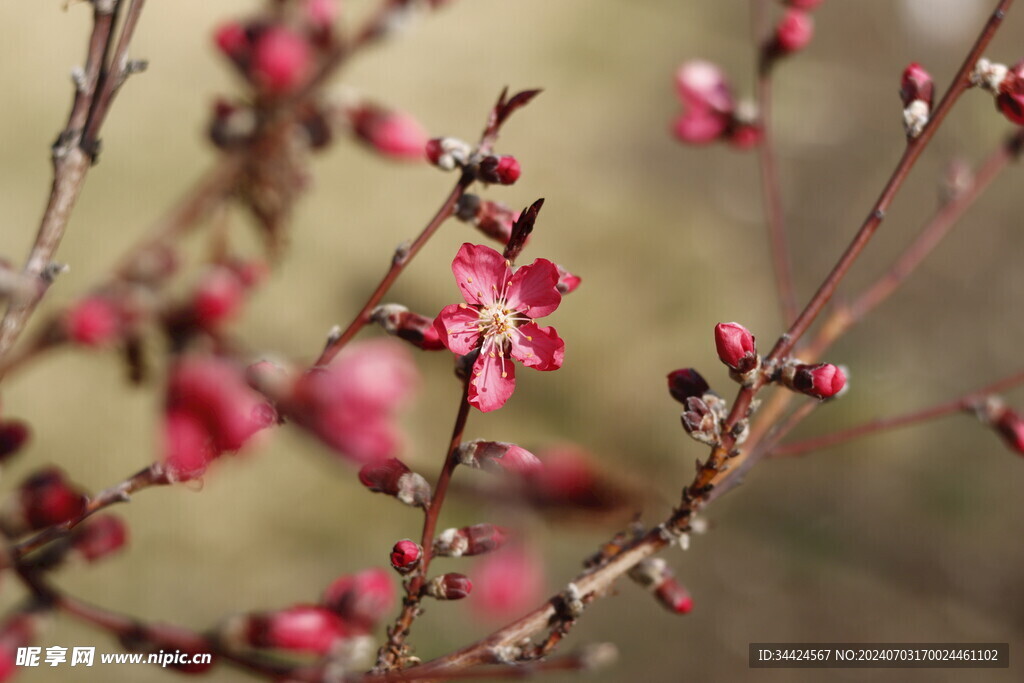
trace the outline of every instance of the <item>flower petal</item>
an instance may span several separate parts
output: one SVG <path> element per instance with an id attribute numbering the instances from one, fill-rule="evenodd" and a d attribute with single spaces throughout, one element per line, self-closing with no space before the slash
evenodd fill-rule
<path id="1" fill-rule="evenodd" d="M 513 337 L 511 352 L 512 357 L 522 362 L 525 366 L 544 371 L 554 370 L 560 368 L 563 362 L 564 354 L 564 342 L 558 335 L 555 329 L 551 327 L 541 327 L 532 322 L 517 328 L 518 334 Z"/>
<path id="2" fill-rule="evenodd" d="M 452 264 L 452 270 L 458 285 L 467 303 L 485 305 L 493 302 L 500 294 L 511 277 L 511 270 L 502 255 L 490 247 L 465 243 L 460 249 Z"/>
<path id="3" fill-rule="evenodd" d="M 477 310 L 465 304 L 453 304 L 443 308 L 434 322 L 434 326 L 438 333 L 441 342 L 450 350 L 460 355 L 465 355 L 471 351 L 477 346 L 480 336 L 478 325 L 479 316 Z"/>
<path id="4" fill-rule="evenodd" d="M 548 315 L 557 308 L 561 300 L 561 295 L 557 289 L 559 274 L 556 265 L 545 259 L 537 259 L 533 264 L 521 267 L 513 274 L 508 289 L 506 300 L 509 308 L 520 312 L 531 318 L 538 318 Z"/>
<path id="5" fill-rule="evenodd" d="M 510 358 L 505 358 L 498 354 L 492 355 L 485 348 L 480 354 L 473 368 L 473 377 L 470 382 L 468 402 L 483 412 L 489 412 L 502 407 L 514 391 L 515 385 L 515 377 L 514 364 Z"/>

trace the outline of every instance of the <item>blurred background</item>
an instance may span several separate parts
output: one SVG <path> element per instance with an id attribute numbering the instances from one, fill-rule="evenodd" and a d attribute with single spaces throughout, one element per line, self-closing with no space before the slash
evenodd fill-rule
<path id="1" fill-rule="evenodd" d="M 741 96 L 752 93 L 753 59 L 748 2 L 458 1 L 355 59 L 337 82 L 414 115 L 434 134 L 474 139 L 500 88 L 544 87 L 544 94 L 511 120 L 497 148 L 521 161 L 524 175 L 514 187 L 493 187 L 483 195 L 519 208 L 542 196 L 548 200 L 524 259 L 551 258 L 582 277 L 583 283 L 549 319 L 566 341 L 566 365 L 557 373 L 519 372 L 519 388 L 504 410 L 471 415 L 466 437 L 514 441 L 532 449 L 553 442 L 578 442 L 613 472 L 651 486 L 644 520 L 663 519 L 706 450 L 686 437 L 664 383 L 669 370 L 694 366 L 725 396 L 734 393 L 713 349 L 716 322 L 740 320 L 767 345 L 781 332 L 759 198 L 756 154 L 719 146 L 682 147 L 668 133 L 679 110 L 672 75 L 681 61 L 701 57 L 721 64 Z M 969 416 L 956 416 L 794 459 L 765 463 L 708 511 L 711 532 L 665 555 L 696 601 L 690 616 L 671 616 L 628 580 L 589 610 L 568 643 L 614 641 L 622 651 L 618 663 L 594 681 L 900 681 L 1021 680 L 1019 660 L 1011 670 L 751 670 L 746 666 L 749 642 L 1020 642 L 1024 636 L 1023 462 Z M 229 614 L 312 601 L 339 574 L 385 563 L 394 540 L 419 535 L 419 513 L 364 491 L 349 468 L 304 434 L 287 427 L 211 472 L 202 486 L 151 489 L 117 511 L 131 526 L 130 548 L 101 565 L 64 572 L 55 582 L 72 594 L 147 619 L 205 629 Z M 993 0 L 862 0 L 826 3 L 815 14 L 816 40 L 777 69 L 775 133 L 799 296 L 805 302 L 856 229 L 903 150 L 899 74 L 909 61 L 921 61 L 944 89 L 983 22 Z M 903 289 L 827 354 L 851 369 L 850 392 L 812 416 L 797 435 L 809 436 L 956 397 L 1019 369 L 1023 327 L 1019 171 L 1011 167 Z M 87 289 L 216 159 L 202 134 L 214 96 L 239 89 L 210 41 L 214 26 L 252 10 L 257 2 L 180 0 L 147 4 L 132 52 L 151 61 L 148 72 L 127 84 L 105 127 L 103 156 L 90 175 L 58 258 L 72 267 L 51 291 L 38 318 Z M 248 308 L 238 331 L 254 349 L 309 362 L 330 326 L 349 321 L 385 269 L 396 244 L 415 235 L 440 203 L 454 179 L 423 164 L 392 164 L 344 140 L 314 161 L 314 184 L 297 211 L 287 258 Z M 3 475 L 7 490 L 44 462 L 54 462 L 91 491 L 107 488 L 154 459 L 161 389 L 129 389 L 115 353 L 60 350 L 4 381 L 3 414 L 30 421 L 36 438 Z M 90 19 L 86 4 L 0 3 L 5 38 L 0 81 L 5 100 L 0 138 L 1 255 L 19 264 L 30 245 L 51 182 L 47 150 L 68 113 L 68 69 L 82 60 Z M 840 292 L 850 296 L 879 275 L 936 205 L 940 178 L 954 158 L 975 163 L 997 145 L 1009 127 L 984 93 L 968 92 L 917 166 L 875 240 Z M 459 397 L 448 353 L 416 356 L 424 377 L 418 401 L 403 416 L 408 440 L 401 456 L 431 479 L 439 467 Z M 483 241 L 470 227 L 452 221 L 424 250 L 387 298 L 429 315 L 458 299 L 448 264 L 462 241 Z M 627 521 L 547 523 L 529 519 L 528 540 L 546 559 L 548 591 L 559 591 L 585 558 Z M 425 660 L 476 639 L 501 624 L 481 620 L 468 604 L 430 605 L 412 638 Z M 22 680 L 165 681 L 176 675 L 153 667 L 24 670 Z M 61 617 L 40 644 L 118 649 L 109 637 Z M 1006 64 L 1019 60 L 1024 16 L 1013 11 L 988 55 Z M 444 527 L 499 519 L 488 508 L 457 499 L 441 519 Z M 18 582 L 7 576 L 1 591 L 6 605 L 22 598 Z M 219 667 L 206 680 L 237 681 L 243 674 Z M 361 17 L 372 3 L 353 0 L 345 11 Z M 234 230 L 249 231 L 240 213 Z"/>

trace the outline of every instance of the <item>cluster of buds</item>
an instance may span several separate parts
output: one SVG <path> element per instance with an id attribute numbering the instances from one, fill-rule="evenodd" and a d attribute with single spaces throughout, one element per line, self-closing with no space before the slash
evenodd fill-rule
<path id="1" fill-rule="evenodd" d="M 774 29 L 771 37 L 764 48 L 765 58 L 769 61 L 779 57 L 790 55 L 803 49 L 812 41 L 814 33 L 814 23 L 810 13 L 821 4 L 824 0 L 785 0 L 786 10 Z"/>
<path id="2" fill-rule="evenodd" d="M 372 463 L 363 466 L 358 475 L 361 483 L 372 491 L 382 493 L 396 498 L 401 502 L 407 505 L 419 507 L 425 507 L 431 499 L 431 488 L 427 481 L 420 475 L 412 471 L 399 460 L 394 458 Z"/>
<path id="3" fill-rule="evenodd" d="M 468 597 L 472 590 L 472 583 L 467 576 L 457 573 L 448 573 L 436 577 L 426 584 L 423 589 L 424 595 L 440 600 L 458 600 Z"/>
<path id="4" fill-rule="evenodd" d="M 541 469 L 542 465 L 539 459 L 529 451 L 517 445 L 511 443 L 480 440 L 474 440 L 461 445 L 458 452 L 459 463 L 475 468 L 484 468 L 521 474 L 528 474 Z"/>
<path id="5" fill-rule="evenodd" d="M 69 481 L 62 470 L 51 466 L 38 471 L 27 478 L 6 502 L 0 515 L 0 527 L 8 536 L 16 536 L 26 532 L 45 528 L 79 518 L 85 514 L 88 498 L 84 491 Z"/>
<path id="6" fill-rule="evenodd" d="M 1000 398 L 996 396 L 990 396 L 973 407 L 975 413 L 983 424 L 987 425 L 994 429 L 1007 446 L 1017 454 L 1024 455 L 1024 421 L 1018 413 L 1012 409 Z"/>
<path id="7" fill-rule="evenodd" d="M 184 481 L 201 477 L 212 460 L 225 452 L 238 450 L 256 433 L 276 422 L 277 417 L 273 408 L 258 394 L 247 386 L 243 373 L 229 361 L 213 357 L 189 357 L 178 361 L 172 369 L 168 384 L 164 430 L 165 439 L 164 464 L 167 477 L 172 481 Z"/>
<path id="8" fill-rule="evenodd" d="M 707 382 L 695 369 L 687 368 L 671 372 L 668 376 L 668 385 L 670 394 L 685 407 L 680 417 L 684 428 L 689 435 L 696 440 L 709 445 L 718 445 L 721 440 L 721 426 L 727 415 L 727 406 L 725 401 L 716 393 L 711 390 Z"/>
<path id="9" fill-rule="evenodd" d="M 979 86 L 993 94 L 997 109 L 1011 122 L 1018 125 L 1024 125 L 1024 60 L 1017 62 L 1012 68 L 983 58 L 978 60 L 971 77 L 971 81 L 973 85 Z"/>
<path id="10" fill-rule="evenodd" d="M 717 354 L 722 362 L 730 368 L 730 376 L 745 385 L 751 382 L 761 366 L 761 358 L 757 353 L 754 336 L 743 326 L 734 322 L 720 323 L 715 327 L 715 341 Z"/>
<path id="11" fill-rule="evenodd" d="M 517 159 L 510 155 L 482 155 L 467 142 L 453 137 L 440 137 L 431 139 L 425 145 L 426 156 L 430 163 L 443 170 L 449 171 L 459 168 L 469 173 L 479 181 L 491 184 L 511 185 L 517 181 L 521 174 L 521 168 Z"/>
<path id="12" fill-rule="evenodd" d="M 445 348 L 434 325 L 434 319 L 412 312 L 404 306 L 395 303 L 381 304 L 371 312 L 370 321 L 377 323 L 388 335 L 396 336 L 423 350 L 440 350 Z"/>
<path id="13" fill-rule="evenodd" d="M 393 568 L 401 574 L 406 574 L 411 572 L 418 567 L 422 557 L 423 550 L 420 545 L 409 539 L 404 539 L 395 544 L 390 555 L 390 561 Z"/>
<path id="14" fill-rule="evenodd" d="M 358 139 L 383 156 L 397 160 L 418 161 L 423 160 L 429 137 L 422 125 L 413 117 L 405 113 L 385 108 L 371 103 L 364 102 L 344 109 L 352 131 Z"/>
<path id="15" fill-rule="evenodd" d="M 761 129 L 752 106 L 742 103 L 738 105 L 733 97 L 731 88 L 724 74 L 718 66 L 706 61 L 694 60 L 682 64 L 676 71 L 675 78 L 677 93 L 684 107 L 684 112 L 674 120 L 672 131 L 682 143 L 699 145 L 724 140 L 741 150 L 756 146 L 761 140 Z"/>
<path id="16" fill-rule="evenodd" d="M 805 364 L 798 360 L 792 359 L 784 364 L 780 374 L 780 378 L 783 384 L 793 390 L 821 400 L 837 397 L 846 387 L 846 375 L 842 367 L 827 363 Z"/>
<path id="17" fill-rule="evenodd" d="M 661 558 L 649 558 L 640 562 L 630 570 L 629 577 L 644 588 L 650 590 L 660 604 L 671 612 L 678 614 L 687 614 L 692 610 L 693 600 L 684 586 L 678 582 L 665 560 Z"/>
<path id="18" fill-rule="evenodd" d="M 928 122 L 933 104 L 934 96 L 934 85 L 931 75 L 919 64 L 915 62 L 907 66 L 903 72 L 901 80 L 900 96 L 904 106 L 904 126 L 908 138 L 915 138 L 919 136 Z"/>
<path id="19" fill-rule="evenodd" d="M 417 369 L 406 349 L 397 342 L 384 339 L 348 345 L 329 367 L 314 369 L 304 374 L 296 381 L 284 403 L 287 414 L 338 453 L 360 463 L 375 463 L 393 457 L 400 447 L 401 437 L 394 418 L 397 409 L 406 402 L 418 383 Z"/>
<path id="20" fill-rule="evenodd" d="M 442 532 L 434 541 L 432 551 L 435 556 L 456 557 L 480 555 L 502 548 L 508 538 L 508 533 L 505 528 L 487 523 L 482 523 L 460 528 L 450 528 Z"/>

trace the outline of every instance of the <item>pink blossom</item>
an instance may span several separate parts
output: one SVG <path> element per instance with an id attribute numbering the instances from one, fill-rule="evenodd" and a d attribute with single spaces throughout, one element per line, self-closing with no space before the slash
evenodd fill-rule
<path id="1" fill-rule="evenodd" d="M 476 564 L 472 573 L 475 584 L 471 604 L 478 615 L 487 620 L 502 621 L 516 617 L 536 604 L 541 599 L 545 584 L 543 564 L 536 555 L 518 546 L 511 546 L 498 552 L 487 555 Z"/>
<path id="2" fill-rule="evenodd" d="M 479 355 L 474 363 L 468 401 L 484 413 L 501 408 L 513 392 L 515 385 L 514 359 L 531 368 L 549 372 L 562 366 L 565 344 L 552 327 L 539 327 L 533 320 L 550 314 L 558 307 L 561 297 L 557 289 L 559 275 L 556 265 L 544 259 L 537 259 L 533 264 L 520 267 L 513 273 L 511 266 L 498 252 L 488 247 L 466 243 L 461 247 L 452 265 L 453 273 L 467 303 L 446 306 L 434 321 L 443 342 L 455 354 L 464 355 L 479 349 Z"/>
<path id="3" fill-rule="evenodd" d="M 682 102 L 691 110 L 711 110 L 724 114 L 731 114 L 735 106 L 732 94 L 727 80 L 723 72 L 716 64 L 702 60 L 692 60 L 682 64 L 677 70 L 675 75 L 677 91 Z"/>
<path id="4" fill-rule="evenodd" d="M 789 54 L 801 50 L 811 42 L 814 32 L 814 20 L 808 13 L 799 9 L 791 9 L 786 12 L 776 27 L 775 34 L 775 43 L 779 51 L 783 54 Z"/>
<path id="5" fill-rule="evenodd" d="M 118 340 L 122 333 L 122 323 L 120 313 L 113 301 L 103 296 L 90 296 L 79 301 L 70 308 L 64 320 L 64 326 L 71 340 L 84 346 L 97 347 L 110 344 Z"/>
<path id="6" fill-rule="evenodd" d="M 275 26 L 266 30 L 259 38 L 254 48 L 251 70 L 254 81 L 267 92 L 273 94 L 285 94 L 293 91 L 303 84 L 312 69 L 313 60 L 310 48 L 305 38 L 287 28 Z"/>
<path id="7" fill-rule="evenodd" d="M 421 124 L 409 114 L 384 108 L 371 103 L 365 103 L 348 111 L 354 133 L 378 152 L 394 159 L 418 161 L 429 155 L 429 142 L 427 133 Z"/>

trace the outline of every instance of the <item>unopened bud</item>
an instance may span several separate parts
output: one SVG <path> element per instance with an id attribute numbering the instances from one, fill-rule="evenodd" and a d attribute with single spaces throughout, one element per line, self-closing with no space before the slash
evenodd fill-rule
<path id="1" fill-rule="evenodd" d="M 83 346 L 98 347 L 109 345 L 119 340 L 122 335 L 122 325 L 120 313 L 115 303 L 106 297 L 97 295 L 84 298 L 73 305 L 68 311 L 64 320 L 64 327 L 69 338 L 74 342 Z"/>
<path id="2" fill-rule="evenodd" d="M 458 457 L 461 464 L 476 468 L 486 467 L 493 470 L 496 465 L 501 470 L 517 473 L 527 473 L 537 471 L 543 466 L 537 457 L 525 449 L 512 443 L 476 440 L 465 443 L 460 447 Z"/>
<path id="3" fill-rule="evenodd" d="M 437 577 L 430 581 L 424 588 L 425 594 L 440 600 L 456 600 L 468 597 L 472 589 L 472 583 L 469 578 L 462 574 L 454 573 L 449 573 Z"/>
<path id="4" fill-rule="evenodd" d="M 431 492 L 430 486 L 422 476 L 413 472 L 400 461 L 394 458 L 364 465 L 358 475 L 361 483 L 372 491 L 386 494 L 394 497 L 408 505 L 421 507 L 429 503 Z"/>
<path id="5" fill-rule="evenodd" d="M 999 85 L 996 98 L 996 106 L 1004 116 L 1013 123 L 1019 125 L 1024 125 L 1024 59 L 1009 69 Z"/>
<path id="6" fill-rule="evenodd" d="M 482 182 L 508 185 L 514 184 L 521 174 L 521 168 L 519 162 L 512 156 L 505 155 L 500 157 L 489 156 L 480 161 L 478 177 Z"/>
<path id="7" fill-rule="evenodd" d="M 449 171 L 467 164 L 472 153 L 472 147 L 467 143 L 459 139 L 448 137 L 430 139 L 425 145 L 426 155 L 429 161 L 434 165 L 444 170 Z"/>
<path id="8" fill-rule="evenodd" d="M 102 515 L 91 519 L 86 524 L 76 528 L 72 541 L 72 547 L 88 562 L 94 562 L 119 550 L 126 544 L 128 535 L 127 527 L 121 518 L 111 515 Z"/>
<path id="9" fill-rule="evenodd" d="M 929 108 L 933 105 L 934 93 L 934 83 L 931 76 L 919 63 L 913 62 L 907 66 L 903 72 L 901 79 L 900 97 L 905 107 L 918 100 L 923 101 Z"/>
<path id="10" fill-rule="evenodd" d="M 423 551 L 420 545 L 409 539 L 399 541 L 395 544 L 390 555 L 390 560 L 392 567 L 402 574 L 408 573 L 414 570 L 419 564 Z"/>
<path id="11" fill-rule="evenodd" d="M 556 288 L 560 294 L 564 295 L 575 291 L 578 287 L 581 281 L 580 277 L 573 274 L 560 265 L 555 264 L 559 275 L 559 279 Z"/>
<path id="12" fill-rule="evenodd" d="M 488 523 L 483 523 L 461 528 L 450 528 L 441 533 L 434 542 L 433 553 L 438 556 L 454 557 L 480 555 L 498 549 L 503 546 L 508 537 L 507 529 Z"/>
<path id="13" fill-rule="evenodd" d="M 746 373 L 758 367 L 760 360 L 756 353 L 755 338 L 744 326 L 734 322 L 720 323 L 715 327 L 715 342 L 718 355 L 721 361 L 733 370 L 739 373 Z"/>
<path id="14" fill-rule="evenodd" d="M 396 336 L 424 350 L 439 350 L 445 348 L 434 324 L 434 320 L 425 316 L 411 312 L 405 307 L 399 304 L 390 303 L 381 305 L 374 309 L 371 314 L 371 320 L 377 323 L 390 335 Z"/>
<path id="15" fill-rule="evenodd" d="M 841 367 L 827 363 L 807 364 L 794 363 L 787 366 L 784 370 L 782 376 L 783 381 L 789 388 L 819 399 L 824 399 L 834 397 L 842 391 L 846 384 L 846 375 Z"/>
<path id="16" fill-rule="evenodd" d="M 669 577 L 654 589 L 654 595 L 660 604 L 670 611 L 677 614 L 687 614 L 693 609 L 693 600 L 686 588 L 673 577 Z"/>
<path id="17" fill-rule="evenodd" d="M 342 576 L 333 581 L 324 592 L 322 603 L 327 607 L 338 614 L 348 623 L 352 623 L 364 629 L 371 629 L 392 610 L 395 600 L 395 592 L 391 576 L 382 568 L 371 568 L 357 573 Z"/>
<path id="18" fill-rule="evenodd" d="M 68 481 L 62 471 L 54 467 L 49 467 L 38 472 L 28 478 L 20 487 L 18 496 L 22 515 L 25 523 L 31 529 L 40 529 L 78 518 L 85 513 L 88 500 L 86 495 Z"/>
<path id="19" fill-rule="evenodd" d="M 704 378 L 694 368 L 686 368 L 673 371 L 668 376 L 668 388 L 671 395 L 674 399 L 685 405 L 687 400 L 692 397 L 699 398 L 710 391 L 710 387 Z"/>
<path id="20" fill-rule="evenodd" d="M 31 433 L 27 424 L 18 420 L 7 420 L 0 423 L 0 462 L 19 451 L 29 439 Z"/>
<path id="21" fill-rule="evenodd" d="M 780 55 L 786 55 L 794 53 L 806 47 L 812 41 L 814 30 L 814 23 L 812 18 L 807 12 L 797 9 L 789 9 L 776 27 L 772 45 L 774 52 Z"/>

